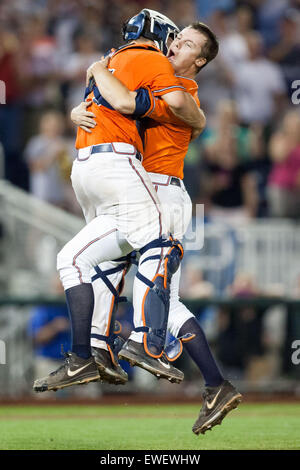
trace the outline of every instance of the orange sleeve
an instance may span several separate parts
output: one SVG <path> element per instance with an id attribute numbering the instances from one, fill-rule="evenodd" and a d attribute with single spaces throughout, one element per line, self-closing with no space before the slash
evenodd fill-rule
<path id="1" fill-rule="evenodd" d="M 183 127 L 184 123 L 184 122 L 177 118 L 172 112 L 168 105 L 163 99 L 158 97 L 153 100 L 153 102 L 152 106 L 143 117 L 148 117 L 156 121 L 163 123 L 177 124 Z"/>
<path id="2" fill-rule="evenodd" d="M 184 122 L 175 116 L 166 102 L 160 97 L 156 97 L 155 93 L 148 89 L 151 105 L 148 111 L 141 117 L 149 117 L 154 120 L 163 123 L 168 123 L 187 127 Z M 189 88 L 183 90 L 191 94 L 195 100 L 200 108 L 200 103 L 197 92 L 198 88 L 193 88 L 189 87 Z M 181 76 L 181 85 L 184 85 L 183 81 Z"/>

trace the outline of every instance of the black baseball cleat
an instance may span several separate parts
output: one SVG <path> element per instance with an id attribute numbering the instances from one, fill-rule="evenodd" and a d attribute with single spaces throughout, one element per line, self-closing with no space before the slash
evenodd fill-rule
<path id="1" fill-rule="evenodd" d="M 119 353 L 119 358 L 125 360 L 129 362 L 131 366 L 137 366 L 146 370 L 154 375 L 158 378 L 164 378 L 168 380 L 173 383 L 179 383 L 184 379 L 184 374 L 179 370 L 172 366 L 166 357 L 164 353 L 161 357 L 157 359 L 150 356 L 145 352 L 143 344 L 135 341 L 128 339 L 122 348 Z"/>
<path id="2" fill-rule="evenodd" d="M 107 382 L 111 384 L 117 384 L 115 385 L 125 384 L 128 380 L 128 376 L 126 372 L 122 368 L 119 363 L 115 364 L 113 363 L 109 352 L 103 349 L 92 347 L 92 353 L 95 359 L 98 369 L 100 376 L 101 381 Z"/>
<path id="3" fill-rule="evenodd" d="M 58 369 L 51 373 L 46 377 L 35 380 L 33 387 L 34 392 L 55 391 L 73 385 L 86 383 L 100 380 L 100 377 L 97 366 L 93 357 L 86 359 L 81 358 L 72 352 L 65 353 L 65 361 Z"/>
<path id="4" fill-rule="evenodd" d="M 225 380 L 219 387 L 207 387 L 203 395 L 204 402 L 197 420 L 194 424 L 192 429 L 195 434 L 205 434 L 206 431 L 221 423 L 225 416 L 233 409 L 237 407 L 242 400 L 242 396 L 229 381 Z"/>

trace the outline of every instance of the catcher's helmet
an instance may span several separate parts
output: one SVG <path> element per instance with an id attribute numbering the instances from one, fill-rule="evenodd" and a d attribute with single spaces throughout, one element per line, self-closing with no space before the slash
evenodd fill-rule
<path id="1" fill-rule="evenodd" d="M 142 36 L 155 42 L 156 46 L 165 54 L 167 53 L 167 42 L 169 38 L 174 39 L 179 32 L 179 29 L 169 18 L 162 14 L 153 10 L 147 9 L 143 9 L 140 13 L 128 20 L 123 27 L 123 39 L 126 41 L 134 40 Z"/>

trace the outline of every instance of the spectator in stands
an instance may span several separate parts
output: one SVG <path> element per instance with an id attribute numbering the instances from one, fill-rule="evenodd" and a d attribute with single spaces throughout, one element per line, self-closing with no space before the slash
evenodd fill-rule
<path id="1" fill-rule="evenodd" d="M 262 40 L 259 34 L 255 32 L 251 32 L 246 35 L 249 56 L 248 60 L 238 63 L 232 70 L 232 76 L 233 92 L 237 105 L 239 117 L 243 124 L 248 126 L 254 123 L 258 123 L 268 125 L 272 119 L 276 119 L 282 111 L 286 102 L 286 94 L 287 90 L 282 73 L 279 67 L 263 56 L 263 47 Z"/>
<path id="2" fill-rule="evenodd" d="M 30 171 L 30 190 L 34 196 L 38 198 L 61 207 L 66 207 L 66 187 L 71 185 L 69 177 L 72 163 L 68 145 L 63 136 L 65 122 L 64 117 L 59 111 L 48 111 L 43 114 L 40 121 L 40 133 L 30 139 L 25 149 L 24 156 Z"/>
<path id="3" fill-rule="evenodd" d="M 210 19 L 213 14 L 221 10 L 224 11 L 230 11 L 234 8 L 235 4 L 235 0 L 196 0 L 196 4 L 198 15 L 199 17 L 204 19 L 206 21 Z"/>
<path id="4" fill-rule="evenodd" d="M 184 269 L 184 274 L 181 285 L 180 289 L 180 293 L 181 297 L 189 299 L 193 299 L 208 298 L 213 297 L 214 293 L 214 288 L 213 284 L 203 279 L 203 272 L 199 268 L 197 260 L 193 261 L 191 260 L 185 264 Z"/>
<path id="5" fill-rule="evenodd" d="M 218 36 L 220 40 L 220 44 L 219 59 L 221 59 L 226 67 L 231 69 L 241 62 L 248 59 L 248 48 L 246 39 L 246 35 L 252 31 L 253 27 L 253 15 L 251 9 L 244 5 L 243 5 L 229 15 L 224 13 L 219 13 L 218 18 L 217 25 Z"/>
<path id="6" fill-rule="evenodd" d="M 236 304 L 226 307 L 226 306 L 219 308 L 219 335 L 216 341 L 217 349 L 217 355 L 222 364 L 227 370 L 235 375 L 240 375 L 244 378 L 253 381 L 261 377 L 262 372 L 261 370 L 264 365 L 264 355 L 265 351 L 263 341 L 263 316 L 266 308 L 253 305 L 250 299 L 249 304 L 244 301 L 240 306 L 238 300 L 239 298 L 248 299 L 254 298 L 261 294 L 252 276 L 247 273 L 238 273 L 232 285 L 229 289 L 229 293 L 237 300 Z"/>
<path id="7" fill-rule="evenodd" d="M 0 2 L 0 79 L 7 82 L 7 106 L 0 106 L 0 139 L 4 147 L 6 163 L 6 178 L 27 189 L 28 169 L 21 157 L 20 136 L 27 143 L 35 131 L 42 112 L 50 106 L 65 112 L 83 94 L 85 68 L 111 46 L 121 46 L 120 24 L 143 7 L 153 8 L 167 14 L 181 25 L 197 17 L 211 23 L 220 40 L 220 54 L 216 61 L 199 75 L 199 96 L 202 106 L 206 111 L 208 127 L 214 126 L 218 113 L 218 103 L 226 99 L 236 99 L 239 120 L 233 124 L 237 150 L 237 162 L 251 162 L 253 168 L 247 174 L 251 174 L 258 183 L 261 202 L 255 214 L 265 215 L 264 195 L 268 166 L 265 152 L 255 153 L 249 144 L 256 131 L 266 147 L 268 136 L 281 117 L 287 87 L 298 73 L 296 61 L 298 57 L 296 11 L 290 11 L 287 6 L 298 9 L 299 0 L 246 0 L 242 2 L 231 0 L 185 0 L 181 2 L 170 0 L 130 0 L 121 2 L 117 0 L 99 0 L 95 2 L 76 2 L 69 0 L 62 2 L 47 0 L 40 2 L 11 0 L 7 2 Z M 187 184 L 195 202 L 204 202 L 201 177 L 202 141 L 206 150 L 205 138 L 193 142 L 187 159 L 186 170 Z M 53 203 L 69 208 L 69 202 L 62 202 L 61 191 L 53 187 L 51 202 L 54 194 L 58 194 Z M 41 180 L 41 175 L 34 174 L 30 167 L 30 179 Z M 49 189 L 44 189 L 42 197 L 48 199 Z M 240 124 L 251 131 L 243 133 Z M 51 167 L 52 172 L 58 165 L 58 160 Z M 210 143 L 214 136 L 208 132 Z M 23 110 L 26 115 L 21 119 Z M 229 145 L 226 137 L 225 145 Z"/>
<path id="8" fill-rule="evenodd" d="M 220 48 L 218 56 L 208 68 L 205 68 L 197 78 L 199 85 L 199 95 L 201 103 L 206 113 L 208 125 L 212 124 L 214 118 L 217 111 L 217 106 L 220 101 L 232 98 L 232 69 L 236 67 L 239 63 L 245 61 L 248 57 L 248 49 L 245 35 L 250 29 L 252 25 L 252 15 L 250 10 L 244 7 L 244 11 L 241 7 L 238 14 L 232 11 L 230 15 L 224 10 L 218 10 L 213 17 L 213 29 L 217 34 L 220 44 Z"/>
<path id="9" fill-rule="evenodd" d="M 195 21 L 196 13 L 195 2 L 190 0 L 183 0 L 176 2 L 169 2 L 168 8 L 164 14 L 173 20 L 176 25 L 182 30 L 187 25 L 192 23 Z M 143 4 L 143 8 L 151 8 L 155 10 L 162 11 L 159 6 L 155 7 L 151 7 L 147 6 L 147 2 L 146 1 L 144 6 Z"/>
<path id="10" fill-rule="evenodd" d="M 229 287 L 228 292 L 231 297 L 235 297 L 242 298 L 244 297 L 249 298 L 261 295 L 261 292 L 256 284 L 252 275 L 244 272 L 239 272 L 236 276 L 232 285 Z"/>
<path id="11" fill-rule="evenodd" d="M 59 361 L 61 361 L 62 349 L 66 352 L 70 349 L 71 341 L 71 333 L 67 305 L 58 306 L 50 305 L 40 305 L 33 309 L 31 318 L 28 327 L 28 334 L 33 343 L 35 356 L 35 369 L 34 373 L 36 377 L 42 377 L 47 375 L 50 370 L 55 370 Z M 53 287 L 57 294 L 62 294 L 62 289 L 60 281 L 56 279 Z"/>
<path id="12" fill-rule="evenodd" d="M 294 80 L 298 80 L 300 76 L 300 65 L 299 61 L 300 53 L 300 38 L 299 34 L 300 24 L 300 11 L 295 9 L 288 9 L 281 21 L 280 26 L 280 41 L 269 50 L 269 58 L 280 65 L 282 71 L 285 79 L 288 90 L 292 93 L 292 84 Z"/>
<path id="13" fill-rule="evenodd" d="M 0 140 L 0 179 L 4 179 L 5 173 L 4 169 L 5 167 L 5 158 L 4 149 L 2 144 Z"/>
<path id="14" fill-rule="evenodd" d="M 270 47 L 280 40 L 279 27 L 280 21 L 289 5 L 289 0 L 251 0 L 257 8 L 256 18 L 258 30 L 262 36 L 264 43 L 266 47 Z"/>
<path id="15" fill-rule="evenodd" d="M 214 160 L 216 154 L 222 150 L 222 140 L 224 135 L 231 133 L 236 137 L 237 148 L 236 149 L 238 159 L 240 163 L 250 160 L 256 150 L 255 141 L 256 143 L 254 132 L 251 132 L 251 128 L 245 128 L 240 125 L 238 115 L 236 103 L 232 100 L 223 100 L 218 103 L 215 121 L 215 125 L 207 128 L 202 141 L 205 148 L 208 159 Z"/>
<path id="16" fill-rule="evenodd" d="M 294 110 L 287 113 L 279 130 L 274 133 L 270 141 L 270 155 L 273 162 L 273 166 L 269 177 L 268 188 L 268 197 L 270 216 L 300 218 L 300 113 Z"/>
<path id="17" fill-rule="evenodd" d="M 18 50 L 20 46 L 18 39 L 13 32 L 3 29 L 0 23 L 0 70 L 1 92 L 4 91 L 5 105 L 1 98 L 0 107 L 0 140 L 4 148 L 5 160 L 5 177 L 9 180 L 26 188 L 26 178 L 23 176 L 26 175 L 25 166 L 20 157 L 22 145 L 21 139 L 22 123 L 22 88 L 20 72 L 18 65 Z"/>
<path id="18" fill-rule="evenodd" d="M 255 186 L 258 200 L 257 204 L 256 217 L 268 217 L 267 200 L 267 196 L 266 192 L 267 182 L 271 166 L 271 162 L 267 151 L 266 136 L 264 126 L 258 123 L 254 123 L 248 128 L 249 134 L 250 151 L 249 158 L 246 162 L 246 165 L 248 172 L 252 177 L 255 182 Z"/>
<path id="19" fill-rule="evenodd" d="M 251 217 L 255 217 L 258 199 L 255 181 L 252 176 L 247 167 L 243 162 L 243 158 L 247 158 L 251 148 L 251 140 L 250 131 L 242 129 L 238 124 L 234 102 L 226 101 L 219 106 L 216 129 L 211 131 L 211 136 L 204 142 L 206 159 L 206 167 L 204 170 L 207 176 L 206 180 L 206 190 L 210 200 L 211 206 L 209 209 L 209 214 L 212 219 L 222 220 L 227 223 L 241 223 L 246 221 Z"/>
<path id="20" fill-rule="evenodd" d="M 97 50 L 94 38 L 93 36 L 86 33 L 81 33 L 75 38 L 76 50 L 69 57 L 64 66 L 63 74 L 64 78 L 69 82 L 67 102 L 68 104 L 68 108 L 71 109 L 81 101 L 82 101 L 85 87 L 86 73 L 87 68 L 94 62 L 100 59 L 103 53 Z"/>
<path id="21" fill-rule="evenodd" d="M 244 170 L 248 175 L 251 181 L 254 186 L 257 200 L 255 207 L 255 216 L 261 217 L 266 215 L 267 211 L 266 194 L 265 188 L 270 168 L 270 161 L 267 154 L 266 148 L 264 128 L 260 123 L 254 123 L 247 127 L 241 126 L 238 117 L 236 102 L 232 100 L 224 100 L 219 103 L 217 109 L 216 122 L 214 127 L 208 127 L 203 136 L 202 141 L 208 158 L 216 152 L 222 152 L 222 137 L 227 131 L 225 130 L 231 128 L 237 142 L 237 157 Z"/>
<path id="22" fill-rule="evenodd" d="M 32 15 L 23 26 L 22 31 L 22 36 L 28 44 L 28 55 L 27 60 L 28 74 L 31 80 L 30 88 L 27 90 L 26 99 L 27 103 L 32 107 L 37 108 L 39 112 L 40 109 L 48 105 L 53 105 L 53 101 L 57 90 L 57 71 L 58 67 L 57 60 L 56 43 L 55 38 L 48 33 L 48 25 L 46 16 L 36 15 Z"/>

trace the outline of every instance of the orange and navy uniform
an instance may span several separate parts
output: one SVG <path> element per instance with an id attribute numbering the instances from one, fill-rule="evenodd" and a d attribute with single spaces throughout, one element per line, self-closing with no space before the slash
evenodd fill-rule
<path id="1" fill-rule="evenodd" d="M 175 77 L 173 69 L 167 58 L 161 52 L 158 48 L 145 44 L 131 44 L 120 48 L 112 53 L 109 63 L 109 69 L 128 89 L 132 91 L 140 89 L 136 101 L 137 107 L 143 115 L 145 112 L 145 98 L 148 100 L 146 108 L 152 109 L 155 98 L 176 90 L 184 91 L 184 88 L 177 77 Z M 133 145 L 143 154 L 143 143 L 138 128 L 135 116 L 123 115 L 113 109 L 102 97 L 95 83 L 85 99 L 94 101 L 88 110 L 92 112 L 96 115 L 95 121 L 98 124 L 88 133 L 78 127 L 76 143 L 76 148 L 78 149 L 102 143 L 119 142 L 125 142 Z M 147 90 L 151 91 L 148 93 L 143 93 Z"/>
<path id="2" fill-rule="evenodd" d="M 156 98 L 155 103 L 146 115 L 148 116 L 144 123 L 145 127 L 144 140 L 145 148 L 144 152 L 143 165 L 147 172 L 164 174 L 174 176 L 183 179 L 183 175 L 184 159 L 188 150 L 192 132 L 192 129 L 177 118 L 173 114 L 166 103 L 161 98 Z M 197 83 L 193 80 L 182 77 L 178 77 L 181 83 L 185 88 L 187 92 L 191 94 L 199 106 L 198 89 Z"/>

